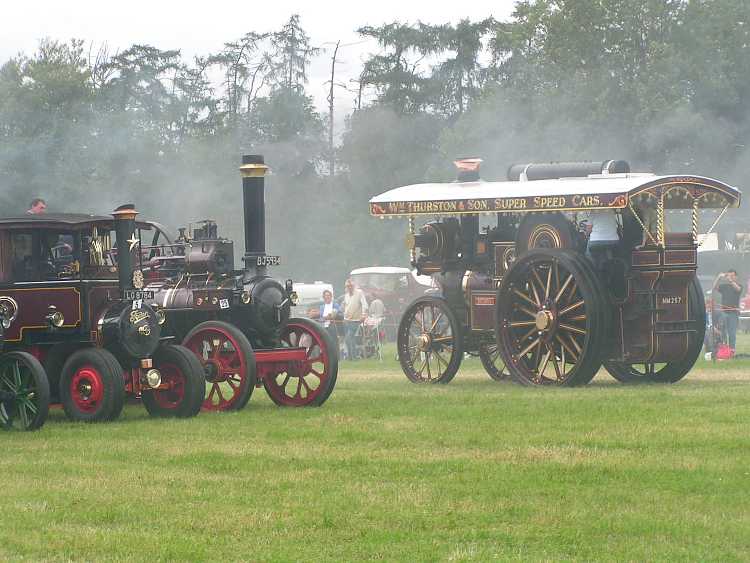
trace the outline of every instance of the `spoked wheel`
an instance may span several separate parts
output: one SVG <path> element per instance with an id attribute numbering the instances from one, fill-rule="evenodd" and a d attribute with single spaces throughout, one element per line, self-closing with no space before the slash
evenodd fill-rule
<path id="1" fill-rule="evenodd" d="M 610 375 L 622 383 L 643 383 L 647 382 L 668 383 L 674 383 L 680 380 L 690 371 L 697 360 L 702 349 L 705 336 L 706 321 L 705 316 L 705 301 L 701 286 L 697 278 L 693 278 L 688 288 L 689 310 L 689 318 L 694 321 L 694 332 L 690 334 L 688 351 L 683 359 L 675 362 L 663 363 L 627 364 L 619 362 L 605 362 L 604 366 Z"/>
<path id="2" fill-rule="evenodd" d="M 183 345 L 194 353 L 203 367 L 207 384 L 207 395 L 203 403 L 203 409 L 219 411 L 241 409 L 246 405 L 250 398 L 256 383 L 256 364 L 254 351 L 246 336 L 236 327 L 227 323 L 216 321 L 207 321 L 193 328 L 184 339 Z"/>
<path id="3" fill-rule="evenodd" d="M 44 369 L 35 357 L 27 353 L 21 352 L 10 352 L 0 356 L 0 427 L 7 429 L 15 429 L 27 431 L 35 430 L 41 427 L 47 419 L 50 397 L 49 385 Z"/>
<path id="4" fill-rule="evenodd" d="M 499 347 L 495 344 L 482 344 L 479 348 L 479 356 L 483 366 L 486 371 L 491 378 L 496 381 L 506 381 L 510 379 L 511 375 L 509 371 L 506 367 L 501 357 Z"/>
<path id="5" fill-rule="evenodd" d="M 153 356 L 153 366 L 161 372 L 161 387 L 152 390 L 144 391 L 142 395 L 143 404 L 150 415 L 157 417 L 172 417 L 185 418 L 194 416 L 199 413 L 205 397 L 206 383 L 203 368 L 194 354 L 185 347 L 177 345 L 166 345 L 160 347 Z"/>
<path id="6" fill-rule="evenodd" d="M 626 364 L 624 363 L 608 361 L 604 363 L 604 367 L 611 376 L 622 383 L 633 384 L 641 383 L 656 382 L 658 375 L 670 364 L 662 363 L 657 363 Z"/>
<path id="7" fill-rule="evenodd" d="M 498 291 L 496 321 L 496 333 L 501 356 L 513 377 L 522 384 L 568 386 L 586 384 L 593 378 L 601 365 L 600 359 L 606 339 L 608 323 L 607 318 L 608 307 L 604 292 L 588 264 L 578 255 L 568 250 L 556 249 L 530 251 L 516 262 L 506 274 Z"/>
<path id="8" fill-rule="evenodd" d="M 320 406 L 328 399 L 335 386 L 338 369 L 338 355 L 336 343 L 325 328 L 312 320 L 301 318 L 291 318 L 280 335 L 284 346 L 304 348 L 306 357 L 303 361 L 291 361 L 285 368 L 263 378 L 263 384 L 270 398 L 279 406 Z"/>
<path id="9" fill-rule="evenodd" d="M 76 351 L 69 357 L 63 366 L 59 383 L 59 395 L 65 412 L 69 419 L 86 422 L 96 422 L 115 419 L 121 413 L 125 399 L 125 382 L 118 362 L 114 356 L 105 349 L 95 348 L 84 348 Z"/>
<path id="10" fill-rule="evenodd" d="M 398 356 L 402 369 L 409 380 L 415 383 L 447 383 L 451 381 L 459 369 L 463 354 L 463 342 L 460 324 L 444 299 L 433 297 L 424 297 L 418 299 L 407 308 L 399 324 L 397 340 Z"/>

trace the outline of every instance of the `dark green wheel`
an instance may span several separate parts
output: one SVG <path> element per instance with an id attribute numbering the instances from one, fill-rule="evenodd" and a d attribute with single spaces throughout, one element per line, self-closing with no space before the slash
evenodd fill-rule
<path id="1" fill-rule="evenodd" d="M 49 384 L 43 367 L 35 357 L 25 352 L 10 352 L 0 356 L 0 426 L 6 429 L 16 429 L 28 431 L 35 430 L 41 427 L 46 420 L 48 414 L 50 395 Z"/>

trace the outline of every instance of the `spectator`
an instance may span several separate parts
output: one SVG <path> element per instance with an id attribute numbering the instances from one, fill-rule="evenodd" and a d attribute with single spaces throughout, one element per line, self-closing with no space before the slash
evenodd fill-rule
<path id="1" fill-rule="evenodd" d="M 359 288 L 355 288 L 351 278 L 345 282 L 344 311 L 345 341 L 348 359 L 352 360 L 356 359 L 356 339 L 357 331 L 366 316 L 368 307 L 364 294 Z"/>
<path id="2" fill-rule="evenodd" d="M 342 314 L 341 305 L 333 301 L 332 292 L 326 289 L 323 293 L 323 299 L 324 303 L 320 305 L 319 316 L 320 321 L 332 336 L 337 343 L 338 341 L 337 329 L 335 321 L 341 318 Z"/>
<path id="3" fill-rule="evenodd" d="M 29 208 L 26 213 L 29 214 L 44 214 L 46 211 L 47 205 L 44 199 L 40 198 L 34 198 L 31 202 Z"/>
<path id="4" fill-rule="evenodd" d="M 385 316 L 385 307 L 383 302 L 380 298 L 376 298 L 369 304 L 369 315 L 374 318 L 381 319 Z"/>
<path id="5" fill-rule="evenodd" d="M 739 304 L 740 298 L 742 294 L 743 286 L 737 282 L 737 271 L 733 269 L 725 273 L 720 273 L 714 284 L 714 290 L 718 291 L 721 295 L 721 316 L 723 323 L 723 337 L 728 344 L 733 354 L 736 346 L 736 336 L 740 311 Z"/>

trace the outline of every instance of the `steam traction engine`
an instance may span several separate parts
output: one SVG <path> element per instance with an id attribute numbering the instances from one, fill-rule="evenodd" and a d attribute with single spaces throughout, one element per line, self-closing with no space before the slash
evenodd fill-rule
<path id="1" fill-rule="evenodd" d="M 190 234 L 183 228 L 174 244 L 150 248 L 150 265 L 144 274 L 152 280 L 147 287 L 150 301 L 166 313 L 165 330 L 179 339 L 194 353 L 203 366 L 208 387 L 203 407 L 210 410 L 237 410 L 246 405 L 254 388 L 263 384 L 272 401 L 281 406 L 322 405 L 335 387 L 338 365 L 337 346 L 325 329 L 312 320 L 290 317 L 291 307 L 297 303 L 291 280 L 281 283 L 267 276 L 268 267 L 279 264 L 279 257 L 267 255 L 265 249 L 265 190 L 264 179 L 267 168 L 261 155 L 246 155 L 240 170 L 242 175 L 245 241 L 244 270 L 234 270 L 233 242 L 219 237 L 215 223 L 208 220 Z"/>
<path id="2" fill-rule="evenodd" d="M 46 419 L 50 402 L 61 403 L 69 419 L 90 422 L 111 420 L 119 417 L 127 395 L 139 397 L 151 415 L 187 417 L 199 413 L 205 389 L 201 366 L 186 348 L 163 342 L 160 323 L 164 320 L 159 311 L 143 302 L 140 288 L 141 272 L 135 269 L 140 248 L 135 208 L 128 205 L 117 208 L 112 217 L 71 214 L 34 215 L 12 218 L 0 218 L 0 319 L 2 323 L 5 352 L 0 358 L 0 426 L 32 430 L 40 427 Z"/>
<path id="3" fill-rule="evenodd" d="M 613 377 L 624 382 L 645 381 L 676 382 L 686 375 L 700 355 L 705 329 L 705 310 L 702 290 L 696 278 L 699 212 L 710 208 L 719 212 L 709 232 L 728 208 L 739 207 L 740 191 L 716 180 L 695 176 L 660 176 L 630 173 L 626 162 L 529 164 L 510 167 L 507 182 L 483 182 L 479 177 L 479 159 L 458 160 L 459 180 L 449 184 L 419 184 L 394 189 L 370 199 L 370 212 L 377 217 L 405 217 L 409 220 L 412 263 L 420 274 L 432 274 L 442 288 L 441 295 L 420 297 L 406 310 L 398 330 L 398 355 L 405 374 L 412 382 L 447 383 L 455 376 L 465 352 L 478 353 L 487 372 L 496 380 L 509 376 L 523 384 L 578 385 L 588 383 L 603 365 Z M 585 254 L 586 237 L 580 225 L 592 213 L 615 213 L 622 235 L 615 252 L 597 270 Z M 439 216 L 416 229 L 417 218 Z M 669 231 L 666 219 L 680 230 Z M 492 224 L 479 229 L 482 218 Z"/>

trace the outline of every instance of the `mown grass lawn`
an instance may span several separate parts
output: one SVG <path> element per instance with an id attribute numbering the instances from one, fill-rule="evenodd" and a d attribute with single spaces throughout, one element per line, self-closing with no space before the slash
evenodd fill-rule
<path id="1" fill-rule="evenodd" d="M 750 361 L 700 363 L 684 382 L 670 386 L 621 386 L 602 373 L 589 387 L 574 389 L 532 389 L 491 381 L 472 358 L 449 386 L 423 387 L 409 384 L 392 360 L 344 364 L 333 397 L 320 409 L 280 410 L 258 389 L 246 410 L 231 414 L 206 414 L 186 421 L 150 420 L 139 405 L 128 406 L 121 421 L 105 425 L 71 424 L 56 410 L 40 433 L 0 433 L 0 560 L 353 560 L 628 559 L 748 560 L 750 550 Z"/>

